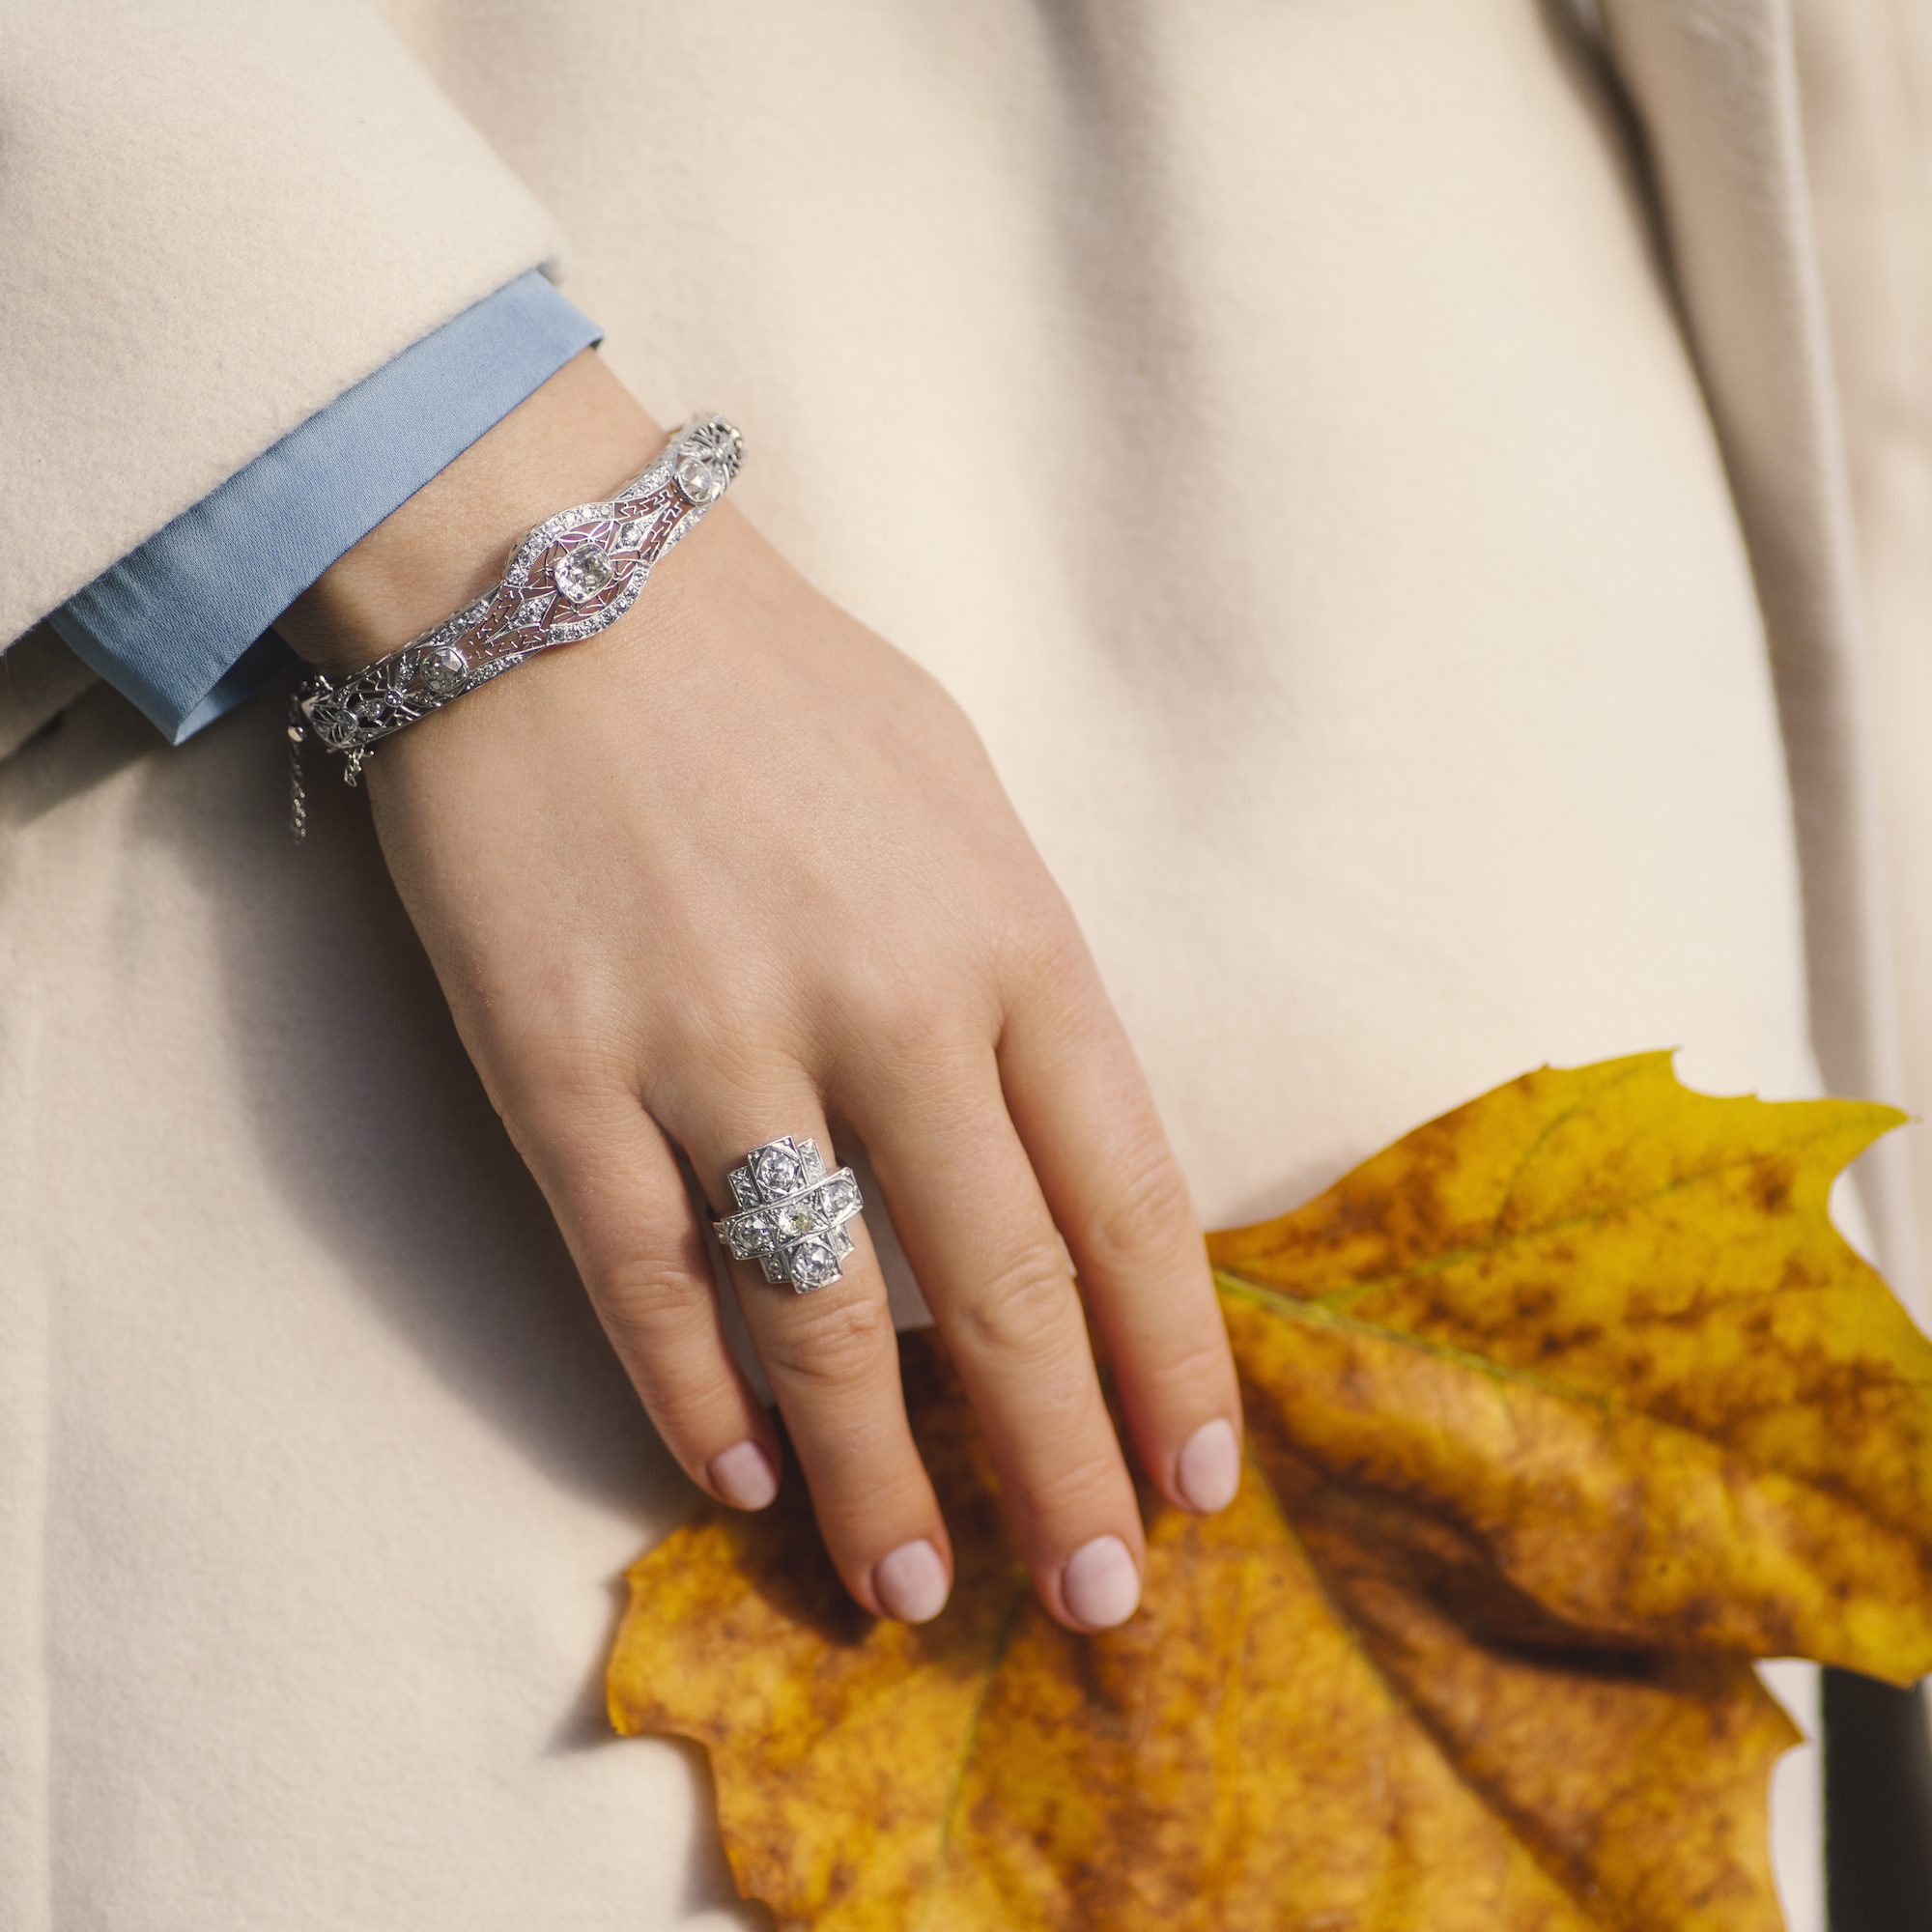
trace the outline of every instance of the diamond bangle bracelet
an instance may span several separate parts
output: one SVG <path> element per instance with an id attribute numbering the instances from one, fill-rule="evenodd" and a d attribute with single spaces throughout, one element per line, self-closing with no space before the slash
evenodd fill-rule
<path id="1" fill-rule="evenodd" d="M 742 437 L 724 417 L 713 415 L 688 423 L 644 469 L 608 499 L 562 511 L 536 526 L 518 545 L 498 584 L 405 645 L 339 682 L 319 671 L 298 684 L 292 701 L 289 734 L 293 750 L 307 736 L 346 756 L 345 782 L 355 784 L 372 746 L 542 651 L 587 639 L 611 625 L 636 603 L 655 563 L 696 526 L 735 477 L 743 460 Z M 298 770 L 295 800 L 296 836 L 300 836 L 304 814 Z"/>

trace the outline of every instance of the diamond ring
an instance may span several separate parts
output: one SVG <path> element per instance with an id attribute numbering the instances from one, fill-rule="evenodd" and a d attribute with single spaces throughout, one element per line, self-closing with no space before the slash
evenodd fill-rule
<path id="1" fill-rule="evenodd" d="M 808 1293 L 841 1279 L 841 1263 L 855 1245 L 845 1226 L 864 1208 L 861 1191 L 849 1167 L 828 1174 L 816 1140 L 786 1137 L 770 1141 L 747 1154 L 745 1165 L 727 1178 L 738 1211 L 714 1223 L 720 1241 L 736 1260 L 758 1260 L 769 1282 L 790 1282 L 797 1293 Z"/>

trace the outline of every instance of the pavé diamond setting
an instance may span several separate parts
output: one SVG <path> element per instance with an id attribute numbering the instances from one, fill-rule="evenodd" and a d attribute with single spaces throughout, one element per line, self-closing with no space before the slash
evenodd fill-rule
<path id="1" fill-rule="evenodd" d="M 810 1292 L 842 1278 L 841 1263 L 855 1245 L 845 1226 L 863 1211 L 862 1192 L 849 1167 L 828 1174 L 817 1141 L 786 1136 L 749 1151 L 744 1166 L 729 1173 L 728 1183 L 739 1210 L 715 1223 L 720 1241 L 736 1260 L 758 1260 L 767 1279 L 774 1284 L 790 1283 L 799 1293 Z"/>

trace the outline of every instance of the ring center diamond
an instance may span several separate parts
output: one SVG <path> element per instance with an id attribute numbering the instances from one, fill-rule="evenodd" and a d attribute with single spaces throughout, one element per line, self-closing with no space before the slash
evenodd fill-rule
<path id="1" fill-rule="evenodd" d="M 753 1151 L 727 1179 L 737 1210 L 715 1223 L 719 1238 L 735 1260 L 758 1260 L 769 1282 L 788 1282 L 801 1293 L 841 1279 L 841 1262 L 855 1247 L 846 1224 L 862 1213 L 864 1203 L 856 1179 L 848 1168 L 828 1175 L 817 1142 L 783 1137 Z"/>

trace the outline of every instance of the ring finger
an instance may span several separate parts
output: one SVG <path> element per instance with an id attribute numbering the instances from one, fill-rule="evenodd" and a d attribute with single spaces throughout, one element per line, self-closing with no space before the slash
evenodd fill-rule
<path id="1" fill-rule="evenodd" d="M 685 1141 L 713 1203 L 727 1216 L 748 1209 L 761 1216 L 740 1247 L 807 1237 L 788 1264 L 800 1280 L 773 1282 L 758 1259 L 733 1259 L 730 1264 L 749 1333 L 773 1388 L 810 1490 L 826 1547 L 856 1599 L 882 1614 L 918 1622 L 938 1613 L 952 1585 L 952 1552 L 935 1495 L 914 1444 L 903 1403 L 895 1332 L 883 1278 L 862 1220 L 842 1224 L 851 1251 L 839 1257 L 840 1236 L 812 1222 L 812 1205 L 828 1202 L 817 1178 L 831 1173 L 830 1140 L 816 1096 L 802 1083 L 759 1105 L 739 1108 Z M 732 1171 L 750 1175 L 734 1191 Z"/>

